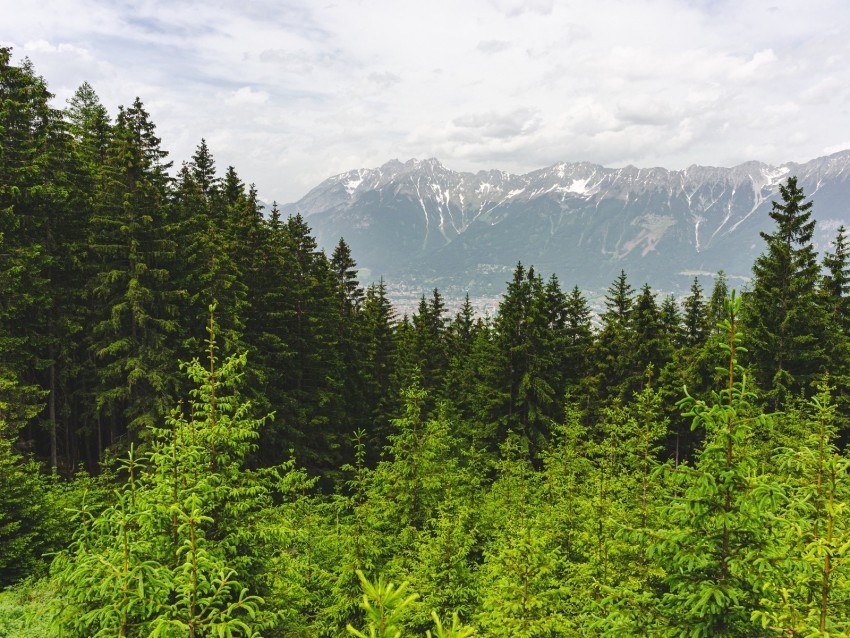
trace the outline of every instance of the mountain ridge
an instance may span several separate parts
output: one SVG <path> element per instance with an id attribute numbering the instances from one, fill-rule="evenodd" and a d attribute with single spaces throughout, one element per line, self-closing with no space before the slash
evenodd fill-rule
<path id="1" fill-rule="evenodd" d="M 819 223 L 818 250 L 827 247 L 838 224 L 850 225 L 850 218 L 844 202 L 850 201 L 850 153 L 850 149 L 801 163 L 789 162 L 776 166 L 752 160 L 729 168 L 695 165 L 682 169 L 624 167 L 611 168 L 588 162 L 561 162 L 520 175 L 494 169 L 463 173 L 446 168 L 436 159 L 391 160 L 374 169 L 356 169 L 328 178 L 282 211 L 303 213 L 321 245 L 330 251 L 341 236 L 348 242 L 368 281 L 383 276 L 390 282 L 426 289 L 436 286 L 453 294 L 497 294 L 518 260 L 559 276 L 565 284 L 591 290 L 606 286 L 622 268 L 635 280 L 673 291 L 686 289 L 695 273 L 712 273 L 723 268 L 732 277 L 747 278 L 753 261 L 763 248 L 758 232 L 771 228 L 767 212 L 781 182 L 795 174 L 806 195 L 815 201 L 814 211 Z"/>

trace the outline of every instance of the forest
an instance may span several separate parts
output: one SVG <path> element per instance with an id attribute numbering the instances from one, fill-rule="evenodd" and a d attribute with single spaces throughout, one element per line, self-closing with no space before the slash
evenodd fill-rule
<path id="1" fill-rule="evenodd" d="M 180 167 L 173 165 L 140 98 L 110 115 L 91 86 L 83 84 L 61 110 L 29 61 L 14 64 L 9 48 L 0 48 L 0 637 L 344 637 L 760 636 L 833 637 L 850 635 L 850 457 L 850 256 L 844 227 L 820 258 L 813 244 L 813 205 L 791 176 L 780 188 L 748 285 L 735 291 L 721 271 L 705 291 L 697 278 L 684 298 L 660 297 L 648 284 L 635 288 L 624 271 L 611 283 L 598 316 L 580 289 L 518 263 L 495 316 L 477 317 L 469 300 L 452 314 L 438 289 L 422 296 L 417 312 L 399 317 L 381 280 L 364 286 L 344 238 L 329 256 L 318 248 L 306 219 L 265 208 L 232 166 L 220 172 L 204 139 Z"/>

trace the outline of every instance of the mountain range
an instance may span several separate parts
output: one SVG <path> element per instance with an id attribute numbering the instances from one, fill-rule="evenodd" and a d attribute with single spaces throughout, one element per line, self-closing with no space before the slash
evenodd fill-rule
<path id="1" fill-rule="evenodd" d="M 773 228 L 768 212 L 786 177 L 795 175 L 807 196 L 813 200 L 817 225 L 816 248 L 827 251 L 840 224 L 850 225 L 850 150 L 802 163 L 787 163 L 777 166 L 751 161 L 728 169 L 695 165 L 683 170 L 632 167 L 610 168 L 586 162 L 558 164 L 520 176 L 493 169 L 474 173 L 451 171 L 435 159 L 388 162 L 375 169 L 357 169 L 326 179 L 297 202 L 283 207 L 284 212 L 304 214 L 319 242 L 329 252 L 343 236 L 359 264 L 361 281 L 368 282 L 383 276 L 392 287 L 420 292 L 437 287 L 447 296 L 493 297 L 502 292 L 518 260 L 544 274 L 556 273 L 565 289 L 576 285 L 585 290 L 603 290 L 624 269 L 635 287 L 647 281 L 656 289 L 674 292 L 686 291 L 695 275 L 708 277 L 723 269 L 737 288 L 750 276 L 752 264 L 765 245 L 759 233 Z"/>

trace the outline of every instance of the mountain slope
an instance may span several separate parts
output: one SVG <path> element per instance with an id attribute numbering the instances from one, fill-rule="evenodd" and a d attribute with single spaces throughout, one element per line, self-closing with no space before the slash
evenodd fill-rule
<path id="1" fill-rule="evenodd" d="M 328 179 L 285 210 L 305 214 L 321 245 L 331 248 L 342 235 L 350 245 L 368 281 L 382 275 L 392 282 L 422 288 L 437 286 L 449 294 L 499 294 L 517 261 L 535 265 L 540 272 L 557 272 L 564 286 L 598 289 L 608 285 L 622 268 L 636 285 L 645 281 L 665 290 L 685 290 L 696 273 L 711 274 L 722 268 L 732 277 L 748 278 L 754 259 L 764 248 L 758 231 L 771 229 L 768 211 L 782 181 L 795 174 L 807 195 L 815 201 L 819 249 L 827 248 L 839 223 L 850 225 L 850 150 L 801 164 L 790 163 L 775 167 L 753 161 L 731 168 L 692 166 L 683 170 L 624 168 L 614 169 L 588 163 L 562 163 L 521 176 L 498 171 L 458 172 L 445 168 L 436 160 L 391 161 L 378 168 L 354 170 Z"/>

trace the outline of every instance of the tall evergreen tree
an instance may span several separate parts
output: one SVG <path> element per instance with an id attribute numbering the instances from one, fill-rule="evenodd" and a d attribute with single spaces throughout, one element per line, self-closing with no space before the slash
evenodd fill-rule
<path id="1" fill-rule="evenodd" d="M 841 226 L 833 243 L 833 252 L 825 254 L 823 261 L 824 271 L 820 286 L 820 293 L 826 317 L 826 328 L 824 338 L 824 345 L 829 363 L 830 377 L 835 388 L 835 403 L 844 422 L 850 417 L 850 353 L 850 252 L 848 248 L 846 230 Z"/>
<path id="2" fill-rule="evenodd" d="M 825 319 L 821 303 L 817 296 L 817 285 L 820 273 L 812 240 L 816 222 L 811 217 L 812 201 L 805 202 L 805 196 L 795 177 L 791 177 L 780 188 L 781 202 L 773 201 L 770 216 L 777 225 L 773 233 L 760 233 L 767 244 L 766 252 L 759 256 L 754 264 L 752 289 L 746 300 L 744 325 L 749 337 L 749 360 L 754 364 L 758 385 L 764 389 L 771 405 L 779 407 L 789 397 L 809 389 L 825 362 L 823 335 Z"/>
<path id="3" fill-rule="evenodd" d="M 87 203 L 82 189 L 78 188 L 79 162 L 60 112 L 49 105 L 50 94 L 44 81 L 35 74 L 28 61 L 17 67 L 11 63 L 11 49 L 0 47 L 0 133 L 2 140 L 0 151 L 0 242 L 3 246 L 0 262 L 0 373 L 14 377 L 18 388 L 42 387 L 48 390 L 45 423 L 52 466 L 57 467 L 60 444 L 69 452 L 74 443 L 70 423 L 62 399 L 71 395 L 67 382 L 73 375 L 73 337 L 81 331 L 83 306 L 81 297 L 83 240 L 87 222 Z M 41 431 L 30 430 L 31 437 L 41 440 Z"/>
<path id="4" fill-rule="evenodd" d="M 628 394 L 629 386 L 627 379 L 632 378 L 634 371 L 632 314 L 635 301 L 634 290 L 628 281 L 625 271 L 621 273 L 608 289 L 605 298 L 605 310 L 601 316 L 601 328 L 598 335 L 595 361 L 598 395 L 603 399 Z M 638 375 L 642 378 L 642 369 Z"/>
<path id="5" fill-rule="evenodd" d="M 633 350 L 634 360 L 631 369 L 633 377 L 631 391 L 638 391 L 642 383 L 640 377 L 649 365 L 655 370 L 659 370 L 664 366 L 671 355 L 672 348 L 661 320 L 659 309 L 655 301 L 655 296 L 649 285 L 644 284 L 636 301 L 632 318 L 632 328 L 635 338 Z"/>
<path id="6" fill-rule="evenodd" d="M 563 396 L 558 394 L 556 374 L 558 358 L 561 354 L 549 321 L 557 314 L 559 322 L 563 316 L 563 302 L 557 309 L 547 308 L 547 293 L 541 278 L 531 266 L 527 271 L 520 262 L 515 269 L 513 279 L 509 283 L 494 323 L 495 340 L 499 353 L 494 389 L 500 404 L 494 416 L 500 428 L 499 441 L 503 440 L 510 430 L 526 439 L 528 452 L 536 460 L 553 419 L 559 420 Z M 549 294 L 550 299 L 560 298 L 556 279 L 554 288 Z"/>
<path id="7" fill-rule="evenodd" d="M 836 237 L 832 244 L 833 251 L 824 255 L 823 262 L 824 272 L 821 283 L 820 288 L 825 301 L 827 313 L 838 323 L 838 327 L 846 334 L 850 335 L 850 250 L 846 228 L 842 225 L 838 228 Z"/>
<path id="8" fill-rule="evenodd" d="M 395 312 L 388 298 L 385 281 L 381 278 L 378 283 L 370 285 L 366 291 L 361 315 L 363 324 L 365 359 L 363 363 L 364 389 L 364 401 L 369 409 L 369 422 L 368 431 L 371 444 L 368 449 L 373 455 L 379 453 L 387 442 L 390 431 L 390 420 L 398 415 L 397 405 L 398 397 L 392 393 L 392 384 L 397 345 L 394 332 Z"/>
<path id="9" fill-rule="evenodd" d="M 715 331 L 717 324 L 723 320 L 724 316 L 724 304 L 726 299 L 729 295 L 728 279 L 725 271 L 720 270 L 717 274 L 708 303 L 707 314 L 707 318 L 708 328 L 710 332 Z"/>
<path id="10" fill-rule="evenodd" d="M 201 142 L 196 149 L 189 166 L 195 181 L 198 185 L 203 196 L 208 198 L 215 194 L 220 180 L 216 176 L 215 163 L 205 139 L 202 138 Z"/>
<path id="11" fill-rule="evenodd" d="M 680 347 L 684 340 L 684 329 L 683 320 L 678 301 L 673 294 L 665 296 L 659 309 L 659 316 L 663 333 L 669 345 L 675 348 Z"/>
<path id="12" fill-rule="evenodd" d="M 89 286 L 96 304 L 91 349 L 99 362 L 96 395 L 97 416 L 108 424 L 111 439 L 129 429 L 134 434 L 159 421 L 166 413 L 175 389 L 174 350 L 177 331 L 177 296 L 167 267 L 173 258 L 176 243 L 167 236 L 167 198 L 170 179 L 166 172 L 170 165 L 146 111 L 138 97 L 130 108 L 121 108 L 107 156 L 108 178 L 92 218 L 91 243 L 94 272 Z"/>
<path id="13" fill-rule="evenodd" d="M 592 312 L 586 298 L 577 286 L 575 286 L 567 297 L 565 304 L 565 338 L 564 367 L 567 377 L 566 387 L 573 395 L 573 400 L 578 400 L 580 393 L 589 391 L 588 384 L 592 372 L 591 365 L 593 343 Z"/>
<path id="14" fill-rule="evenodd" d="M 702 295 L 702 288 L 699 283 L 699 279 L 695 277 L 690 289 L 690 294 L 683 302 L 684 314 L 685 344 L 692 346 L 703 342 L 706 335 L 708 318 L 705 300 Z"/>
<path id="15" fill-rule="evenodd" d="M 429 396 L 431 404 L 441 387 L 448 364 L 447 321 L 445 300 L 436 288 L 429 299 L 422 295 L 417 311 L 411 318 L 414 332 L 416 368 L 419 383 Z"/>

